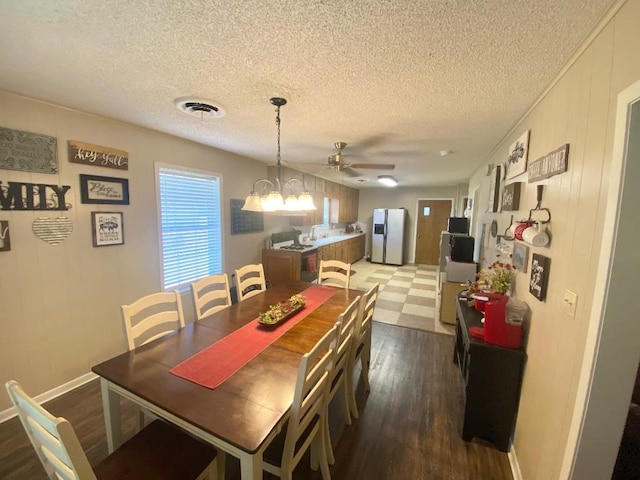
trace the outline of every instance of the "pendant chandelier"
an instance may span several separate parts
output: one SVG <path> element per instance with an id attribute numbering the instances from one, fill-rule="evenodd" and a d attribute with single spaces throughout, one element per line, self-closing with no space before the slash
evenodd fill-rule
<path id="1" fill-rule="evenodd" d="M 245 200 L 242 210 L 271 213 L 283 215 L 303 215 L 310 211 L 316 210 L 312 196 L 305 190 L 303 181 L 296 178 L 289 179 L 284 183 L 282 179 L 282 172 L 280 138 L 280 108 L 287 103 L 286 98 L 270 98 L 270 103 L 276 107 L 277 147 L 276 177 L 274 182 L 267 179 L 258 179 L 253 184 L 252 190 Z M 297 184 L 301 184 L 301 193 L 297 198 L 293 189 Z M 262 193 L 258 192 L 258 185 L 262 185 Z M 288 191 L 288 196 L 283 194 Z"/>

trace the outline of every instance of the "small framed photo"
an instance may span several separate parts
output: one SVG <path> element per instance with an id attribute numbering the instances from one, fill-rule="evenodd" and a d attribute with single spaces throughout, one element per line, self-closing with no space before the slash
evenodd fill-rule
<path id="1" fill-rule="evenodd" d="M 550 263 L 551 259 L 542 255 L 534 253 L 532 257 L 532 265 L 529 289 L 530 293 L 540 301 L 544 301 L 546 297 L 547 288 L 549 276 Z"/>
<path id="2" fill-rule="evenodd" d="M 96 247 L 118 245 L 124 245 L 123 216 L 123 212 L 91 212 L 92 224 L 93 246 Z"/>
<path id="3" fill-rule="evenodd" d="M 128 179 L 122 178 L 97 176 L 93 175 L 80 174 L 81 203 L 86 204 L 110 204 L 129 205 L 129 194 Z"/>
<path id="4" fill-rule="evenodd" d="M 11 251 L 10 235 L 9 222 L 4 220 L 0 222 L 0 252 L 5 251 Z"/>
<path id="5" fill-rule="evenodd" d="M 513 248 L 512 259 L 512 263 L 515 268 L 519 271 L 525 273 L 527 272 L 529 252 L 529 247 L 520 243 L 514 243 Z"/>
<path id="6" fill-rule="evenodd" d="M 506 178 L 509 179 L 513 178 L 525 172 L 527 168 L 528 151 L 530 130 L 526 130 L 509 148 L 509 153 L 507 165 L 507 173 Z"/>

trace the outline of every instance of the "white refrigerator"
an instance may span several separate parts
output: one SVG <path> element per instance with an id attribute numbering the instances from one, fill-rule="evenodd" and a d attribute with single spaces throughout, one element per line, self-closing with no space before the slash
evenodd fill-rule
<path id="1" fill-rule="evenodd" d="M 372 244 L 371 257 L 371 262 L 376 263 L 399 265 L 404 265 L 405 226 L 406 220 L 406 209 L 402 208 L 392 209 L 380 208 L 376 208 L 373 212 Z"/>

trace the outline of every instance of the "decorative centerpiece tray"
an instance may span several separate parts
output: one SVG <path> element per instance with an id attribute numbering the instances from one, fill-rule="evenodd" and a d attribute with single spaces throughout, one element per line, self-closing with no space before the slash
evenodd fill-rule
<path id="1" fill-rule="evenodd" d="M 292 317 L 304 308 L 306 303 L 306 299 L 303 295 L 297 294 L 286 300 L 282 301 L 275 305 L 271 305 L 267 311 L 259 314 L 257 321 L 260 325 L 267 327 L 274 327 L 284 322 Z"/>

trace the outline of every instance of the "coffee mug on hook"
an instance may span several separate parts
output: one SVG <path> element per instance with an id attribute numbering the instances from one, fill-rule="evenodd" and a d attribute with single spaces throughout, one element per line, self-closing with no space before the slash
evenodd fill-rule
<path id="1" fill-rule="evenodd" d="M 523 233 L 526 229 L 531 227 L 534 223 L 531 221 L 525 221 L 516 226 L 514 231 L 514 235 L 515 239 L 519 240 L 523 240 Z"/>
<path id="2" fill-rule="evenodd" d="M 522 240 L 534 246 L 539 247 L 544 247 L 549 243 L 550 239 L 545 227 L 544 230 L 541 222 L 537 222 L 536 221 L 537 225 L 532 225 L 527 227 L 522 233 Z"/>

